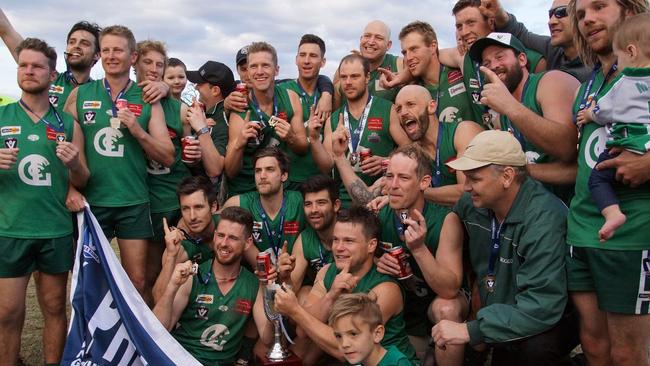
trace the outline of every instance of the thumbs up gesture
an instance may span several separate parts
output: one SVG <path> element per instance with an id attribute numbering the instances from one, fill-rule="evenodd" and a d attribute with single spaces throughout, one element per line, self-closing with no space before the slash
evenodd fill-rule
<path id="1" fill-rule="evenodd" d="M 486 82 L 481 93 L 481 103 L 503 115 L 510 116 L 514 108 L 518 107 L 520 104 L 514 97 L 500 78 L 495 72 L 485 66 L 481 66 L 480 71 L 484 74 Z"/>

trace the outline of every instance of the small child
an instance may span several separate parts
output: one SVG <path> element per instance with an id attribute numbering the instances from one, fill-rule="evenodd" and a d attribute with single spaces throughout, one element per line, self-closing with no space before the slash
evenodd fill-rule
<path id="1" fill-rule="evenodd" d="M 364 293 L 355 293 L 340 296 L 333 305 L 329 318 L 329 324 L 333 329 L 341 352 L 350 365 L 379 366 L 412 366 L 410 360 L 395 347 L 391 346 L 385 349 L 380 343 L 384 336 L 385 329 L 382 323 L 382 316 L 380 308 L 374 300 Z"/>
<path id="2" fill-rule="evenodd" d="M 601 153 L 597 163 L 616 157 L 610 154 L 610 148 L 622 149 L 639 154 L 645 154 L 650 148 L 650 13 L 644 13 L 627 18 L 618 29 L 613 41 L 613 50 L 618 59 L 618 68 L 622 70 L 605 88 L 603 96 L 586 108 L 577 113 L 577 122 L 579 126 L 593 121 L 606 126 L 607 136 L 606 150 Z M 621 210 L 613 185 L 615 181 L 615 169 L 598 170 L 593 169 L 589 179 L 589 187 L 593 197 L 606 221 L 598 232 L 601 243 L 612 237 L 617 229 L 625 223 L 626 217 Z"/>

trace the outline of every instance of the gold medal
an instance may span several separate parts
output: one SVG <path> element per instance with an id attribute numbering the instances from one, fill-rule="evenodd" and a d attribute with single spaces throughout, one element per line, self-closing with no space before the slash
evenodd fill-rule
<path id="1" fill-rule="evenodd" d="M 495 291 L 496 283 L 496 279 L 494 275 L 487 275 L 485 278 L 485 284 L 486 288 L 489 293 L 493 293 Z"/>
<path id="2" fill-rule="evenodd" d="M 121 125 L 121 121 L 120 119 L 116 117 L 112 117 L 111 119 L 110 117 L 110 127 L 114 129 L 119 129 Z"/>

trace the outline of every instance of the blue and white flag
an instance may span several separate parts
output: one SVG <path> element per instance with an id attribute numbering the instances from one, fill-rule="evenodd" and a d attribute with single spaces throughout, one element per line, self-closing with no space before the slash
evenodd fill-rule
<path id="1" fill-rule="evenodd" d="M 79 236 L 73 273 L 70 296 L 72 315 L 61 366 L 102 365 L 157 365 L 200 365 L 166 330 L 145 303 L 127 276 L 90 209 L 86 207 L 83 213 L 78 213 Z"/>

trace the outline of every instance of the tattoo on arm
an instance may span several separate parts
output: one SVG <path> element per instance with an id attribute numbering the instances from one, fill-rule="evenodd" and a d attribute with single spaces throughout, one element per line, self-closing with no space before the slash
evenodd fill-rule
<path id="1" fill-rule="evenodd" d="M 350 184 L 348 191 L 352 199 L 356 203 L 360 205 L 364 205 L 368 204 L 371 200 L 377 196 L 375 192 L 371 192 L 364 182 L 358 177 L 355 181 Z"/>

